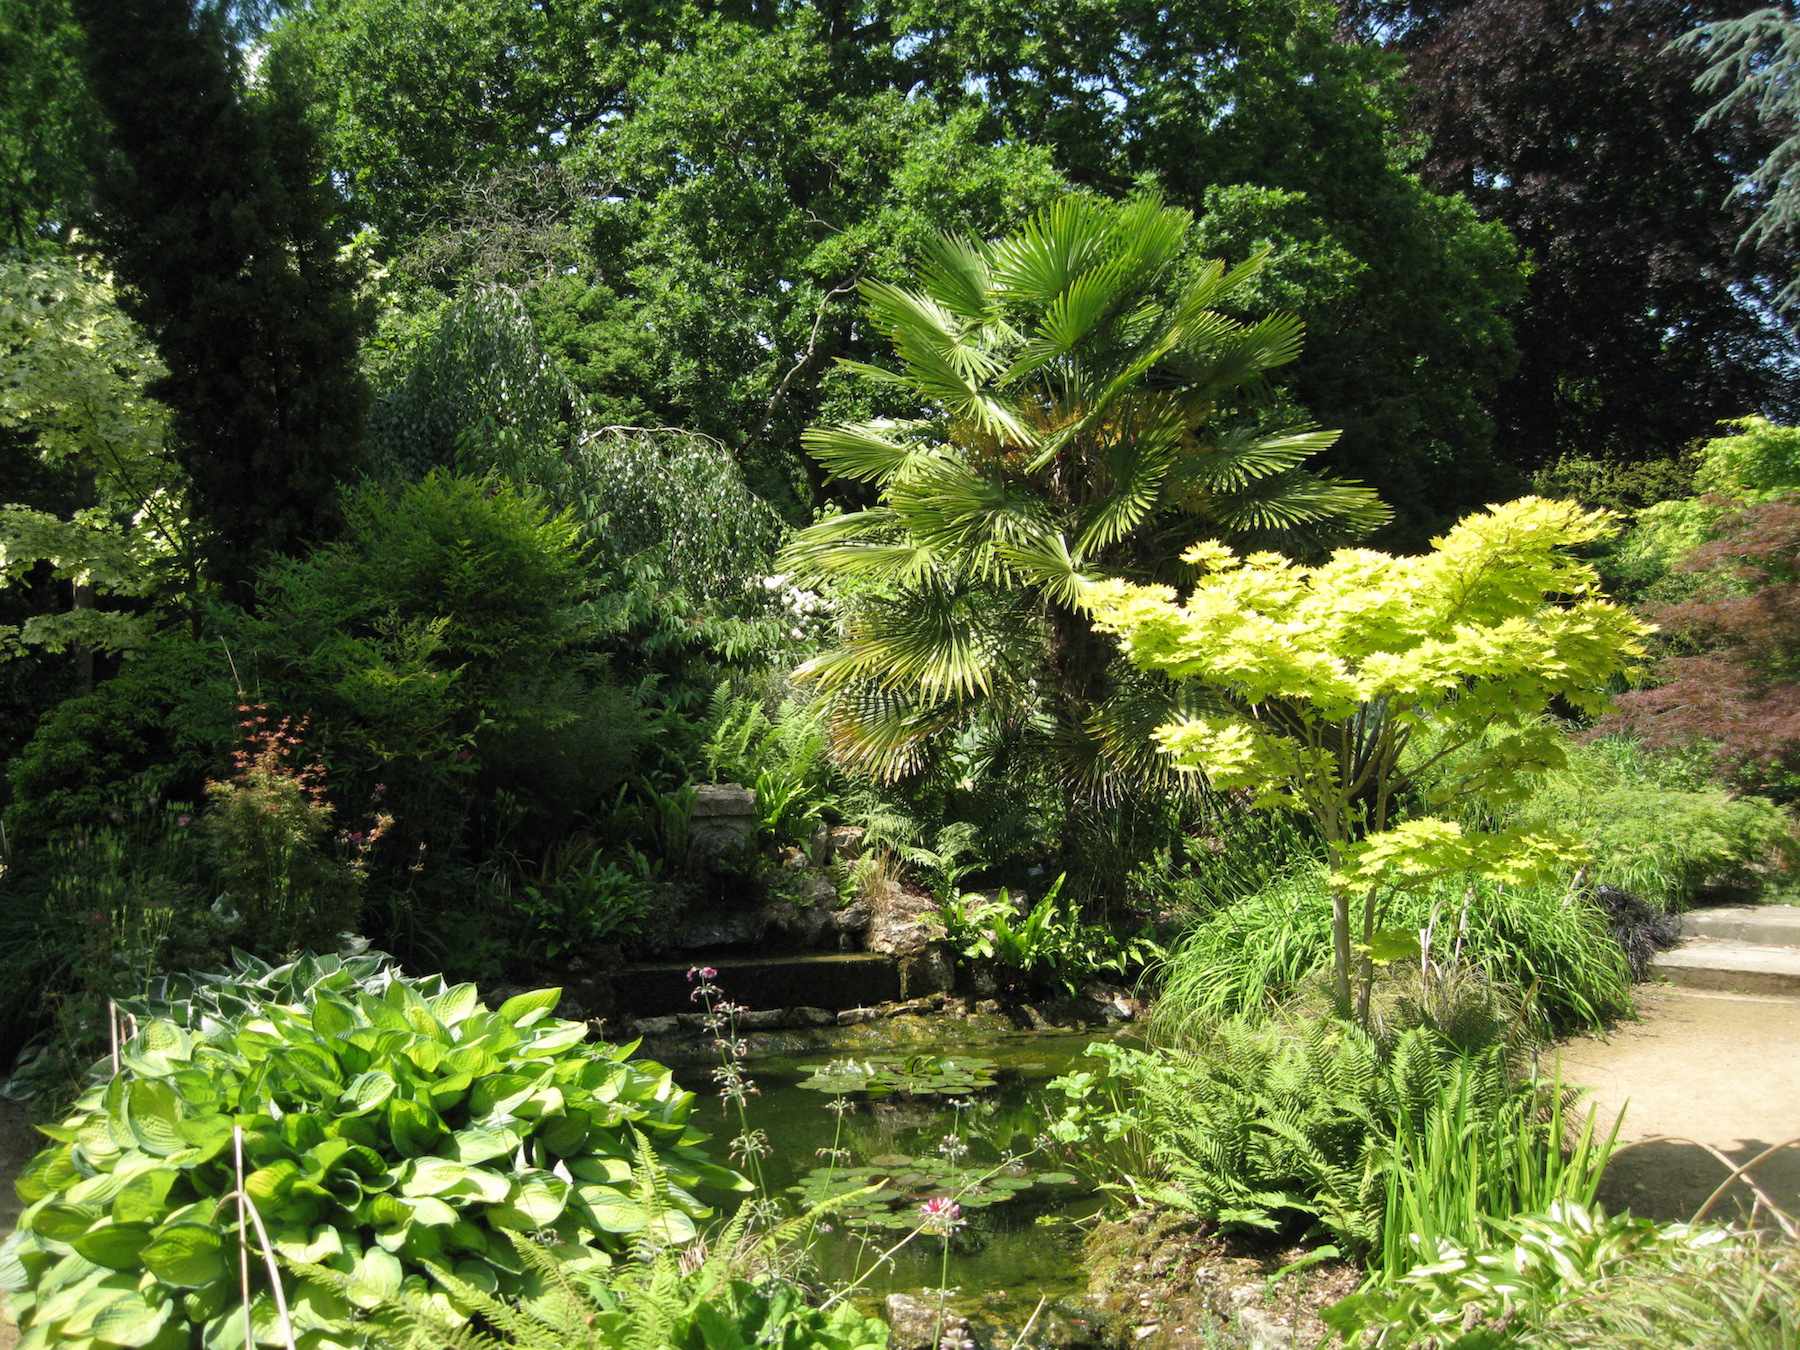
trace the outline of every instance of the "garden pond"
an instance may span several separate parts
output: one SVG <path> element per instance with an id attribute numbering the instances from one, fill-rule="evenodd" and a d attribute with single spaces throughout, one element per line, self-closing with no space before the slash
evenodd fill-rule
<path id="1" fill-rule="evenodd" d="M 1088 1281 L 1081 1262 L 1082 1221 L 1102 1209 L 1104 1199 L 1081 1186 L 1054 1147 L 1040 1145 L 1053 1095 L 1046 1091 L 1051 1079 L 1081 1066 L 1088 1046 L 1118 1033 L 1076 1032 L 978 1036 L 952 1022 L 930 1047 L 904 1046 L 885 1053 L 860 1050 L 759 1059 L 742 1066 L 756 1090 L 746 1099 L 747 1127 L 764 1135 L 770 1151 L 761 1163 L 767 1193 L 788 1198 L 800 1213 L 826 1195 L 845 1195 L 846 1204 L 821 1220 L 811 1252 L 821 1282 L 837 1288 L 858 1281 L 873 1306 L 892 1293 L 918 1294 L 947 1280 L 953 1307 L 1003 1333 L 1024 1323 L 1042 1300 L 1064 1318 L 1079 1316 Z M 704 1104 L 694 1117 L 722 1153 L 738 1130 L 734 1107 Z M 884 1261 L 878 1260 L 952 1200 L 958 1207 L 946 1265 L 942 1237 L 920 1231 Z M 719 1099 L 708 1070 L 693 1066 L 679 1075 L 702 1099 Z"/>

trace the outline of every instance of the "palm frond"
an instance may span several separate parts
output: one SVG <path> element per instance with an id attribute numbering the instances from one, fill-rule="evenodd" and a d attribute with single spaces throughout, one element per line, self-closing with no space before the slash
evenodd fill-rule
<path id="1" fill-rule="evenodd" d="M 857 481 L 883 483 L 899 473 L 920 450 L 918 443 L 896 439 L 896 432 L 917 432 L 923 423 L 874 422 L 810 427 L 801 433 L 802 446 L 835 477 Z"/>
<path id="2" fill-rule="evenodd" d="M 1077 553 L 1083 557 L 1094 556 L 1125 537 L 1154 515 L 1163 498 L 1165 482 L 1172 467 L 1172 435 L 1137 434 L 1122 437 L 1102 456 L 1108 475 L 1110 490 L 1084 513 L 1085 520 L 1077 542 Z"/>
<path id="3" fill-rule="evenodd" d="M 830 692 L 854 683 L 870 682 L 886 688 L 913 687 L 926 701 L 946 697 L 965 697 L 989 691 L 995 678 L 996 635 L 989 626 L 983 605 L 966 588 L 944 585 L 926 585 L 867 601 L 850 622 L 842 645 L 797 667 L 795 678 L 815 682 Z"/>
<path id="4" fill-rule="evenodd" d="M 1279 314 L 1268 317 L 1251 327 L 1239 327 L 1227 338 L 1211 341 L 1203 356 L 1195 360 L 1197 383 L 1206 389 L 1224 392 L 1243 386 L 1272 369 L 1289 363 L 1299 356 L 1304 328 L 1300 319 L 1292 315 Z"/>
<path id="5" fill-rule="evenodd" d="M 988 262 L 995 292 L 1006 299 L 1041 305 L 1048 303 L 1064 292 L 1079 274 L 1104 254 L 1112 231 L 1111 215 L 1102 201 L 1073 194 L 1058 201 L 1015 234 L 988 245 Z"/>
<path id="6" fill-rule="evenodd" d="M 1298 467 L 1304 460 L 1331 447 L 1341 433 L 1305 425 L 1282 428 L 1266 432 L 1244 423 L 1221 431 L 1207 450 L 1185 456 L 1171 474 L 1170 487 L 1176 493 L 1197 490 L 1212 494 L 1226 494 L 1244 491 L 1255 482 Z"/>
<path id="7" fill-rule="evenodd" d="M 838 691 L 829 702 L 828 729 L 834 755 L 847 766 L 866 773 L 880 781 L 891 781 L 917 772 L 925 766 L 928 747 L 955 728 L 964 719 L 965 709 L 955 700 L 924 704 L 902 691 L 864 682 Z"/>
<path id="8" fill-rule="evenodd" d="M 1084 594 L 1097 578 L 1084 574 L 1071 554 L 1066 538 L 1059 532 L 1051 534 L 1020 534 L 996 546 L 997 553 L 1015 571 L 1037 586 L 1054 602 L 1070 609 L 1080 608 Z"/>
<path id="9" fill-rule="evenodd" d="M 1354 483 L 1317 476 L 1297 468 L 1251 482 L 1242 491 L 1213 495 L 1208 512 L 1220 529 L 1237 536 L 1271 535 L 1310 527 L 1321 534 L 1350 538 L 1384 524 L 1391 514 L 1370 489 Z"/>
<path id="10" fill-rule="evenodd" d="M 968 321 L 989 324 L 999 319 L 992 291 L 992 282 L 986 252 L 980 245 L 962 236 L 942 234 L 927 242 L 919 273 L 926 294 L 944 309 Z"/>
<path id="11" fill-rule="evenodd" d="M 1187 331 L 1192 324 L 1205 318 L 1263 268 L 1273 253 L 1272 245 L 1265 246 L 1229 270 L 1224 261 L 1215 259 L 1201 265 L 1196 271 L 1175 306 L 1170 320 L 1171 326 L 1178 331 Z"/>

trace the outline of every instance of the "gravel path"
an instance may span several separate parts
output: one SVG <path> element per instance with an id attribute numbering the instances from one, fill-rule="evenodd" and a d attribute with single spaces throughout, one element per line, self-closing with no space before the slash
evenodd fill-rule
<path id="1" fill-rule="evenodd" d="M 1624 1107 L 1622 1142 L 1671 1135 L 1713 1146 L 1741 1164 L 1768 1146 L 1800 1136 L 1800 999 L 1659 988 L 1639 992 L 1641 1021 L 1619 1025 L 1607 1039 L 1579 1038 L 1562 1048 L 1565 1078 L 1590 1087 L 1608 1120 Z M 1695 1143 L 1650 1143 L 1621 1154 L 1609 1170 L 1603 1200 L 1663 1220 L 1690 1219 L 1727 1174 L 1723 1165 Z M 1800 1148 L 1800 1144 L 1774 1156 L 1755 1170 L 1759 1183 L 1785 1211 L 1800 1217 Z M 1741 1184 L 1713 1213 L 1738 1218 L 1753 1199 Z"/>

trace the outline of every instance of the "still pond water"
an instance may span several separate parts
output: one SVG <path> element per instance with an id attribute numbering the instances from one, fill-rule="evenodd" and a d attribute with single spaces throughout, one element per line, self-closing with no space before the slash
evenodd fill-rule
<path id="1" fill-rule="evenodd" d="M 1086 1291 L 1078 1253 L 1083 1230 L 1072 1222 L 1095 1213 L 1103 1201 L 1079 1187 L 1061 1157 L 1036 1145 L 1057 1094 L 1046 1091 L 1050 1079 L 1084 1065 L 1084 1051 L 1099 1038 L 1092 1033 L 1049 1033 L 897 1049 L 890 1056 L 920 1092 L 855 1091 L 868 1067 L 882 1068 L 883 1057 L 859 1052 L 754 1060 L 744 1070 L 759 1090 L 748 1102 L 749 1126 L 765 1133 L 773 1151 L 762 1164 L 768 1190 L 792 1201 L 797 1212 L 824 1187 L 839 1191 L 876 1187 L 852 1210 L 823 1219 L 813 1254 L 822 1281 L 837 1287 L 864 1277 L 862 1286 L 875 1301 L 891 1292 L 916 1292 L 941 1284 L 942 1239 L 928 1233 L 915 1237 L 883 1264 L 875 1261 L 920 1223 L 921 1205 L 935 1197 L 960 1199 L 960 1226 L 951 1239 L 947 1277 L 959 1305 L 974 1304 L 1010 1322 L 1031 1311 L 1041 1296 L 1054 1305 Z M 721 1153 L 737 1122 L 721 1115 L 716 1088 L 704 1069 L 687 1069 L 679 1076 L 702 1100 L 696 1119 Z M 804 1086 L 821 1068 L 848 1060 L 859 1067 L 839 1071 L 835 1081 Z M 973 1060 L 977 1071 L 972 1091 L 962 1074 Z M 848 1103 L 841 1116 L 830 1108 L 835 1099 Z"/>

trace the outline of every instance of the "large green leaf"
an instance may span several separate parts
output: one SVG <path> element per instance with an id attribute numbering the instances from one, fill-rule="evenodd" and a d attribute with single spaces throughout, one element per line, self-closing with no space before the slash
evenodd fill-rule
<path id="1" fill-rule="evenodd" d="M 387 1103 L 387 1127 L 394 1147 L 400 1157 L 414 1157 L 430 1152 L 444 1132 L 444 1126 L 437 1113 L 412 1098 L 396 1097 Z"/>
<path id="2" fill-rule="evenodd" d="M 30 1218 L 29 1225 L 31 1231 L 54 1242 L 71 1243 L 89 1229 L 102 1216 L 99 1206 L 90 1204 L 80 1205 L 54 1201 L 44 1205 Z"/>
<path id="3" fill-rule="evenodd" d="M 497 1011 L 497 1016 L 521 1029 L 532 1025 L 551 1012 L 561 1000 L 561 988 L 551 988 L 520 994 L 506 1000 Z"/>
<path id="4" fill-rule="evenodd" d="M 392 1075 L 382 1070 L 372 1069 L 360 1075 L 344 1090 L 341 1100 L 342 1107 L 353 1114 L 362 1115 L 377 1109 L 386 1103 L 398 1089 L 398 1084 Z"/>
<path id="5" fill-rule="evenodd" d="M 180 1174 L 172 1167 L 160 1167 L 139 1172 L 125 1181 L 112 1205 L 112 1213 L 115 1221 L 123 1223 L 155 1220 L 164 1216 L 168 1208 L 167 1200 L 172 1186 Z"/>
<path id="6" fill-rule="evenodd" d="M 93 1318 L 92 1333 L 95 1340 L 103 1344 L 124 1347 L 145 1347 L 151 1345 L 176 1311 L 172 1300 L 153 1304 L 142 1295 L 133 1293 L 110 1304 Z"/>
<path id="7" fill-rule="evenodd" d="M 124 1105 L 125 1123 L 136 1142 L 145 1152 L 158 1156 L 172 1155 L 187 1146 L 177 1125 L 184 1113 L 176 1089 L 166 1081 L 152 1080 L 133 1080 L 126 1089 Z"/>
<path id="8" fill-rule="evenodd" d="M 120 1223 L 104 1220 L 70 1243 L 79 1254 L 98 1265 L 117 1270 L 135 1269 L 139 1265 L 140 1253 L 151 1238 L 152 1224 L 142 1221 Z"/>
<path id="9" fill-rule="evenodd" d="M 488 1212 L 488 1221 L 496 1226 L 530 1231 L 548 1227 L 560 1216 L 567 1202 L 569 1184 L 545 1173 L 514 1182 L 505 1203 L 491 1207 Z"/>
<path id="10" fill-rule="evenodd" d="M 467 1164 L 476 1164 L 510 1156 L 519 1147 L 520 1135 L 511 1129 L 476 1126 L 457 1131 L 452 1136 L 450 1146 L 457 1160 Z"/>
<path id="11" fill-rule="evenodd" d="M 165 1283 L 180 1288 L 197 1288 L 210 1284 L 222 1276 L 226 1268 L 222 1235 L 215 1226 L 184 1221 L 166 1226 L 141 1250 L 142 1264 Z"/>

